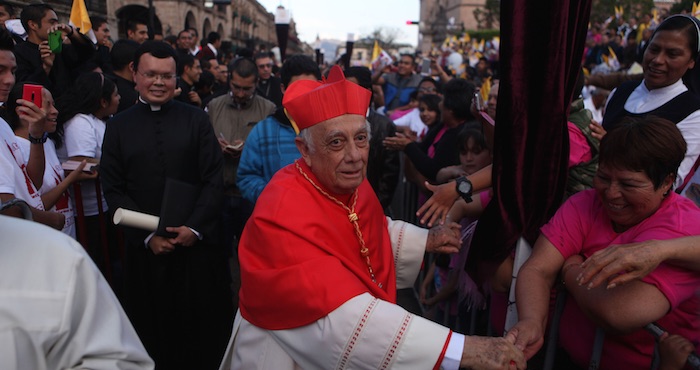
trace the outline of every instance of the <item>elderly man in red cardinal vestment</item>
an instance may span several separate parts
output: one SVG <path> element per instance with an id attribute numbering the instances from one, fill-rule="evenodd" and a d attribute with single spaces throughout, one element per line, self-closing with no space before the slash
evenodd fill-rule
<path id="1" fill-rule="evenodd" d="M 241 271 L 240 307 L 222 369 L 392 369 L 525 368 L 524 356 L 512 345 L 513 338 L 490 338 L 466 337 L 425 319 L 411 314 L 395 304 L 397 288 L 410 287 L 414 282 L 425 252 L 457 252 L 459 247 L 458 235 L 453 227 L 441 226 L 428 230 L 385 218 L 381 205 L 365 177 L 369 147 L 370 130 L 365 117 L 370 100 L 370 91 L 346 80 L 340 68 L 334 67 L 324 82 L 304 80 L 292 83 L 285 93 L 283 105 L 298 134 L 296 144 L 303 157 L 278 172 L 264 190 L 243 233 L 239 248 Z"/>

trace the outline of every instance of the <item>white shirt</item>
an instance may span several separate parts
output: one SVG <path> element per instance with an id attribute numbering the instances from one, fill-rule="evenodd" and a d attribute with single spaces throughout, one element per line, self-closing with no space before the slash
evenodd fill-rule
<path id="1" fill-rule="evenodd" d="M 445 355 L 440 364 L 440 369 L 457 370 L 461 359 L 465 337 L 424 318 L 412 314 L 395 304 L 377 299 L 367 292 L 352 298 L 324 317 L 306 326 L 285 330 L 265 330 L 255 326 L 237 314 L 231 339 L 220 370 L 273 369 L 277 370 L 308 369 L 428 369 L 433 368 L 446 345 Z M 424 254 L 428 231 L 407 223 L 388 219 L 388 227 L 393 249 L 398 289 L 410 287 L 416 279 Z"/>
<path id="2" fill-rule="evenodd" d="M 59 157 L 63 161 L 70 157 L 81 156 L 98 159 L 98 161 L 101 157 L 103 140 L 106 127 L 106 123 L 93 115 L 78 114 L 65 123 L 64 129 L 64 147 L 59 150 Z M 94 180 L 80 182 L 83 205 L 83 212 L 85 216 L 93 216 L 98 214 L 97 196 Z M 101 195 L 103 211 L 107 211 L 107 204 L 102 193 Z"/>
<path id="3" fill-rule="evenodd" d="M 393 121 L 397 127 L 409 127 L 410 130 L 416 133 L 418 137 L 418 141 L 421 141 L 424 136 L 428 130 L 428 126 L 424 124 L 420 117 L 420 112 L 418 108 L 414 108 L 412 111 L 397 119 Z"/>
<path id="4" fill-rule="evenodd" d="M 27 202 L 30 206 L 40 210 L 44 210 L 39 191 L 35 187 L 28 175 L 26 168 L 29 157 L 26 158 L 19 146 L 17 138 L 7 122 L 0 118 L 0 193 L 13 194 L 15 198 L 21 199 Z"/>
<path id="5" fill-rule="evenodd" d="M 3 241 L 0 245 L 0 369 L 6 370 L 101 369 L 153 369 L 154 365 L 108 284 L 80 244 L 66 235 L 37 223 L 0 215 L 0 231 Z"/>
<path id="6" fill-rule="evenodd" d="M 38 190 L 41 195 L 45 194 L 56 187 L 65 179 L 63 169 L 56 153 L 55 145 L 52 140 L 48 140 L 44 143 L 45 167 L 42 187 Z M 76 239 L 74 211 L 70 196 L 66 193 L 49 211 L 61 213 L 65 216 L 65 223 L 62 232 Z M 25 157 L 28 158 L 30 151 L 30 142 L 26 139 L 17 136 L 17 141 Z"/>
<path id="7" fill-rule="evenodd" d="M 602 123 L 603 119 L 603 107 L 599 108 L 596 108 L 595 105 L 592 100 L 592 96 L 584 99 L 584 108 L 588 110 L 592 113 L 592 119 L 599 123 Z"/>
<path id="8" fill-rule="evenodd" d="M 624 108 L 631 113 L 640 114 L 649 112 L 665 104 L 680 94 L 688 90 L 681 80 L 675 83 L 666 87 L 652 90 L 648 90 L 644 81 L 632 92 L 625 103 Z M 679 187 L 692 168 L 700 153 L 700 110 L 691 113 L 688 117 L 676 124 L 687 144 L 687 150 L 686 155 L 678 169 L 678 175 L 675 182 L 674 187 Z M 609 97 L 608 103 L 616 91 L 617 90 L 613 90 Z"/>
<path id="9" fill-rule="evenodd" d="M 207 47 L 212 51 L 215 56 L 218 56 L 218 52 L 216 48 L 217 47 L 214 47 L 211 43 L 207 43 Z"/>

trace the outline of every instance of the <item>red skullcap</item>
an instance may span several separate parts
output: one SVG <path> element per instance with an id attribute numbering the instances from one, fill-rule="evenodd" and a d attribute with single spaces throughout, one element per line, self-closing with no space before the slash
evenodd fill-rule
<path id="1" fill-rule="evenodd" d="M 331 70 L 327 78 L 322 81 L 300 80 L 291 84 L 284 94 L 283 101 L 283 107 L 297 134 L 302 130 L 324 121 L 346 114 L 366 116 L 371 98 L 370 91 L 354 83 L 347 81 L 340 67 L 335 65 Z"/>

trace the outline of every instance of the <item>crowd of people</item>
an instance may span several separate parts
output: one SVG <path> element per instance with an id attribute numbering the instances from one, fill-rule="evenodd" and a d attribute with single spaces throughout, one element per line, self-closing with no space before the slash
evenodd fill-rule
<path id="1" fill-rule="evenodd" d="M 556 368 L 576 369 L 595 363 L 602 369 L 683 369 L 700 341 L 700 231 L 693 219 L 700 211 L 693 197 L 700 154 L 700 98 L 693 82 L 700 48 L 700 21 L 691 15 L 666 15 L 624 19 L 623 15 L 591 25 L 576 92 L 567 119 L 569 150 L 566 198 L 558 212 L 545 226 L 524 266 L 516 266 L 511 254 L 483 287 L 464 271 L 470 248 L 489 248 L 470 242 L 480 216 L 491 200 L 492 167 L 498 107 L 498 92 L 509 84 L 499 78 L 498 39 L 480 43 L 447 39 L 441 50 L 397 55 L 394 62 L 360 67 L 341 59 L 337 66 L 320 65 L 308 55 L 291 55 L 281 62 L 264 50 L 222 50 L 222 36 L 213 31 L 200 41 L 196 30 L 185 29 L 162 40 L 150 40 L 146 22 L 128 21 L 125 39 L 113 41 L 106 19 L 91 17 L 94 40 L 60 19 L 49 4 L 31 4 L 20 9 L 0 0 L 0 99 L 1 103 L 0 197 L 3 207 L 0 229 L 11 244 L 2 246 L 0 290 L 11 302 L 0 302 L 2 341 L 14 356 L 0 356 L 0 368 L 62 368 L 211 369 L 443 368 L 508 369 L 539 368 L 552 357 Z M 117 223 L 117 209 L 157 218 L 157 227 Z M 513 325 L 505 324 L 509 290 L 514 289 L 519 317 Z M 659 340 L 644 329 L 652 322 L 667 331 Z M 18 15 L 24 34 L 2 23 Z M 59 52 L 49 41 L 49 35 L 59 33 L 62 45 Z M 565 298 L 561 311 L 554 310 L 556 293 Z M 11 219 L 29 214 L 34 224 Z M 512 288 L 511 277 L 517 267 L 519 282 Z M 34 260 L 27 250 L 41 244 Z M 560 335 L 546 335 L 553 325 Z"/>

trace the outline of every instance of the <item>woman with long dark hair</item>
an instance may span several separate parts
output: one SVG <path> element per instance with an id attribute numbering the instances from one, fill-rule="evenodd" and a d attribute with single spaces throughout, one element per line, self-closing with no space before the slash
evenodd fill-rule
<path id="1" fill-rule="evenodd" d="M 64 145 L 58 146 L 59 158 L 99 163 L 102 150 L 102 145 L 107 119 L 117 111 L 120 98 L 115 84 L 101 73 L 91 72 L 79 76 L 71 87 L 57 101 L 59 126 L 57 142 Z M 85 217 L 85 230 L 89 250 L 96 255 L 100 255 L 100 231 L 110 227 L 109 221 L 100 226 L 99 217 L 100 208 L 106 213 L 107 205 L 103 195 L 97 193 L 97 183 L 92 180 L 80 182 L 80 194 L 74 194 L 75 198 L 80 197 L 82 204 L 82 209 L 76 208 L 76 213 L 82 212 Z M 78 235 L 85 234 L 81 230 L 81 226 L 78 222 Z"/>
<path id="2" fill-rule="evenodd" d="M 74 218 L 74 211 L 68 191 L 69 186 L 76 181 L 96 178 L 97 174 L 84 172 L 85 163 L 81 163 L 76 170 L 65 175 L 56 153 L 55 133 L 57 129 L 57 117 L 58 113 L 54 105 L 52 94 L 44 87 L 42 94 L 43 104 L 47 109 L 44 129 L 52 140 L 48 140 L 43 144 L 44 150 L 45 166 L 42 183 L 39 190 L 44 209 L 64 214 L 65 222 L 62 231 L 68 235 L 76 237 Z M 8 96 L 3 117 L 8 123 L 18 138 L 17 143 L 25 154 L 25 158 L 29 158 L 30 147 L 28 122 L 20 118 L 17 108 L 18 108 L 17 100 L 22 98 L 25 83 L 17 83 Z"/>

